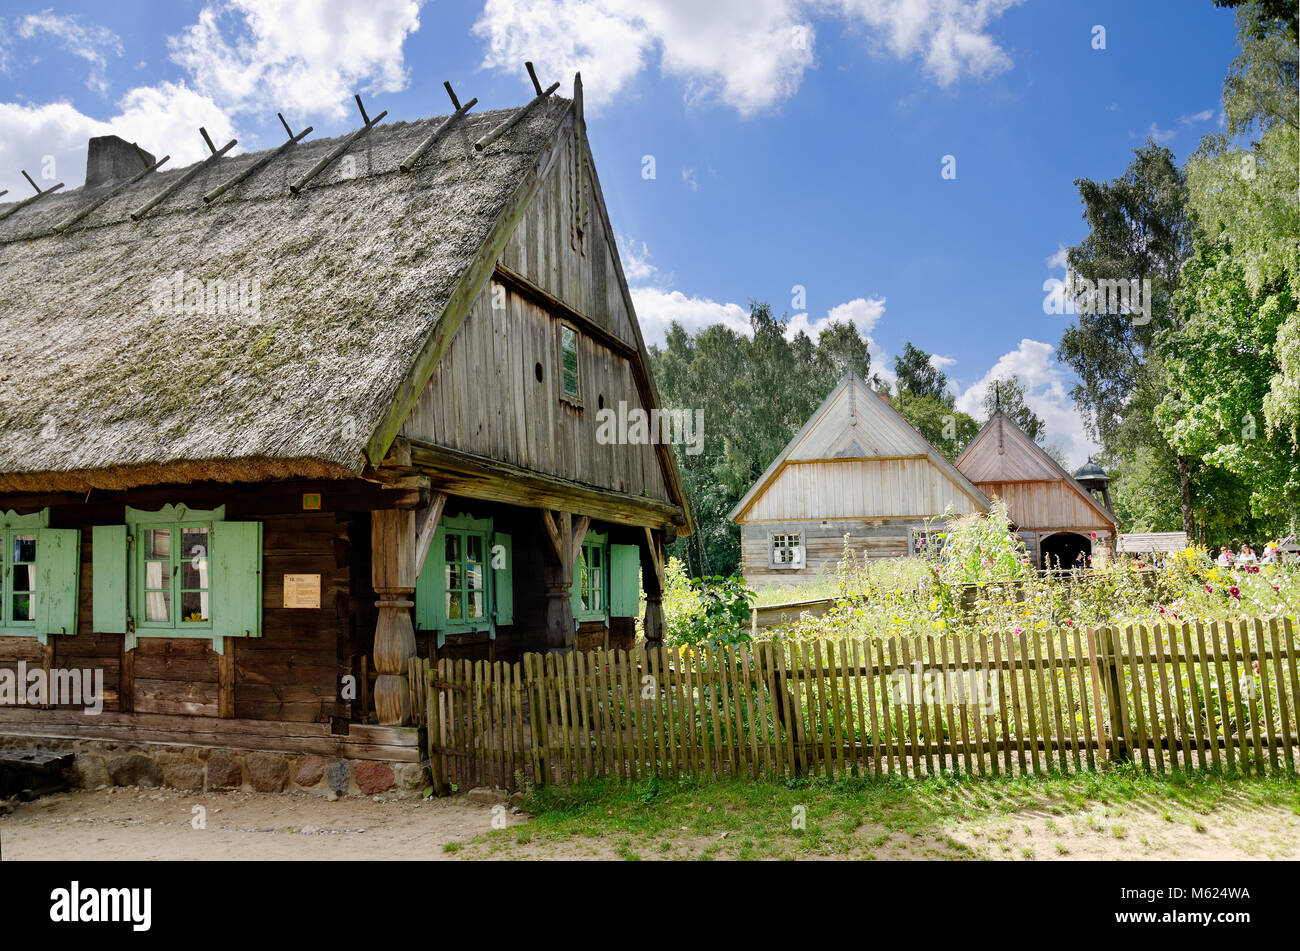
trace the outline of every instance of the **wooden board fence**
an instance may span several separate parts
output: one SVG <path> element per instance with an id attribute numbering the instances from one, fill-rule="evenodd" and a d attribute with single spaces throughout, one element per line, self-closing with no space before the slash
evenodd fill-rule
<path id="1" fill-rule="evenodd" d="M 518 663 L 455 660 L 413 661 L 410 677 L 415 710 L 427 727 L 429 760 L 439 793 L 481 785 L 514 790 L 524 783 L 569 783 L 600 776 L 634 781 L 651 775 L 721 777 L 1016 775 L 1084 771 L 1115 761 L 1131 761 L 1154 771 L 1225 768 L 1255 773 L 1297 769 L 1300 739 L 1297 631 L 1288 619 L 1051 631 L 860 640 L 760 641 L 740 647 L 527 655 Z"/>

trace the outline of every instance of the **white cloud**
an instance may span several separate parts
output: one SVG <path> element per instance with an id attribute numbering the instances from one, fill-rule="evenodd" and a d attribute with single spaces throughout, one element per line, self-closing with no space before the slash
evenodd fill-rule
<path id="1" fill-rule="evenodd" d="M 521 62 L 532 59 L 547 78 L 563 80 L 582 71 L 587 104 L 595 111 L 612 103 L 657 56 L 660 72 L 684 82 L 687 102 L 718 101 L 747 117 L 785 101 L 796 93 L 806 70 L 815 67 L 815 30 L 809 17 L 814 12 L 836 14 L 850 27 L 866 31 L 873 45 L 901 59 L 920 58 L 927 73 L 941 86 L 949 86 L 965 76 L 983 77 L 1010 67 L 1010 59 L 987 31 L 992 20 L 1022 0 L 712 0 L 706 4 L 696 0 L 488 0 L 473 31 L 487 42 L 483 66 L 519 76 Z"/>
<path id="2" fill-rule="evenodd" d="M 1206 122 L 1214 116 L 1214 111 L 1211 109 L 1206 109 L 1196 113 L 1180 117 L 1179 122 L 1185 125 L 1189 125 Z"/>
<path id="3" fill-rule="evenodd" d="M 1026 403 L 1043 419 L 1046 426 L 1046 442 L 1060 446 L 1072 469 L 1083 463 L 1089 455 L 1097 452 L 1099 447 L 1088 438 L 1083 422 L 1067 392 L 1065 374 L 1054 356 L 1055 348 L 1052 344 L 1023 338 L 1016 349 L 1001 356 L 979 380 L 965 389 L 957 398 L 956 408 L 979 419 L 983 417 L 983 401 L 993 380 L 1017 375 L 1026 387 Z"/>
<path id="4" fill-rule="evenodd" d="M 954 365 L 959 361 L 955 358 L 937 354 L 932 354 L 929 363 L 936 369 L 942 370 L 948 367 Z"/>
<path id="5" fill-rule="evenodd" d="M 987 31 L 991 21 L 1024 0 L 838 0 L 824 0 L 825 6 L 838 6 L 849 22 L 858 21 L 880 36 L 885 47 L 900 59 L 921 56 L 928 74 L 941 86 L 950 86 L 966 75 L 982 78 L 1009 68 L 1012 61 Z"/>
<path id="6" fill-rule="evenodd" d="M 669 325 L 675 320 L 692 334 L 712 324 L 721 323 L 738 333 L 748 334 L 750 330 L 748 309 L 732 302 L 718 302 L 708 298 L 690 297 L 677 290 L 667 291 L 653 287 L 644 286 L 629 288 L 645 343 L 663 345 Z"/>
<path id="7" fill-rule="evenodd" d="M 396 92 L 406 87 L 407 73 L 402 48 L 407 36 L 419 28 L 420 0 L 368 0 L 363 5 L 350 0 L 213 0 L 200 11 L 198 21 L 169 40 L 172 60 L 188 71 L 196 88 L 232 113 L 280 111 L 300 116 L 317 114 L 337 119 L 347 114 L 353 92 Z"/>
<path id="8" fill-rule="evenodd" d="M 57 39 L 66 51 L 90 63 L 92 68 L 85 85 L 102 95 L 107 92 L 108 84 L 105 75 L 109 55 L 121 56 L 123 52 L 121 40 L 111 29 L 95 24 L 83 24 L 78 15 L 58 16 L 47 10 L 39 14 L 27 14 L 17 23 L 16 32 L 18 37 L 28 40 L 43 34 Z M 0 67 L 3 67 L 3 54 L 0 54 Z"/>
<path id="9" fill-rule="evenodd" d="M 1046 264 L 1049 269 L 1066 269 L 1068 264 L 1067 258 L 1068 250 L 1063 244 L 1058 243 L 1058 249 L 1046 259 Z"/>
<path id="10" fill-rule="evenodd" d="M 173 60 L 188 72 L 188 79 L 133 88 L 116 102 L 118 113 L 101 118 L 82 113 L 66 102 L 0 103 L 0 188 L 9 188 L 17 195 L 30 190 L 17 171 L 42 165 L 45 156 L 54 156 L 58 179 L 75 188 L 83 182 L 86 145 L 90 136 L 115 133 L 159 155 L 171 154 L 170 168 L 181 167 L 209 154 L 196 130 L 202 125 L 219 144 L 238 134 L 242 145 L 256 147 L 256 140 L 237 132 L 235 117 L 251 112 L 263 121 L 279 110 L 291 116 L 323 115 L 334 119 L 349 114 L 352 92 L 397 91 L 408 82 L 402 47 L 407 36 L 418 28 L 421 0 L 370 0 L 362 6 L 348 0 L 211 0 L 200 11 L 197 22 L 168 40 Z M 101 68 L 107 51 L 121 55 L 121 43 L 110 31 L 81 24 L 76 18 L 42 14 L 21 20 L 18 35 L 48 34 L 59 38 L 70 51 Z M 0 72 L 6 63 L 0 47 Z"/>
<path id="11" fill-rule="evenodd" d="M 1176 136 L 1176 131 L 1171 129 L 1167 130 L 1160 129 L 1153 121 L 1146 131 L 1145 136 L 1160 144 L 1170 141 Z"/>
<path id="12" fill-rule="evenodd" d="M 694 192 L 698 192 L 699 185 L 695 175 L 695 170 L 692 168 L 683 168 L 681 174 L 683 182 Z"/>
<path id="13" fill-rule="evenodd" d="M 646 244 L 626 235 L 617 235 L 617 245 L 625 276 L 630 283 L 639 284 L 650 280 L 656 277 L 658 270 L 649 260 L 650 254 Z"/>
<path id="14" fill-rule="evenodd" d="M 6 201 L 24 197 L 32 191 L 18 170 L 27 169 L 44 189 L 54 185 L 56 180 L 40 180 L 40 170 L 49 164 L 47 157 L 52 157 L 54 178 L 72 189 L 83 183 L 88 138 L 111 133 L 132 141 L 159 157 L 170 154 L 169 168 L 180 168 L 209 154 L 197 131 L 200 125 L 206 127 L 213 139 L 221 145 L 233 135 L 233 122 L 214 102 L 181 84 L 165 82 L 155 86 L 132 89 L 118 103 L 118 112 L 105 120 L 95 119 L 63 101 L 33 106 L 15 103 L 0 103 L 0 189 L 11 189 Z"/>

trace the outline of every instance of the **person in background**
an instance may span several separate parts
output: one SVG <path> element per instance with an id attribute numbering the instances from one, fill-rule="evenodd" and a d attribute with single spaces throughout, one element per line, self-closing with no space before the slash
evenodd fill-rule
<path id="1" fill-rule="evenodd" d="M 1231 567 L 1233 560 L 1233 555 L 1227 546 L 1221 546 L 1219 554 L 1216 560 L 1216 564 L 1220 567 Z"/>
<path id="2" fill-rule="evenodd" d="M 1267 542 L 1263 554 L 1260 560 L 1260 564 L 1273 564 L 1277 562 L 1279 553 L 1278 546 L 1272 542 Z"/>
<path id="3" fill-rule="evenodd" d="M 1257 557 L 1252 547 L 1248 544 L 1243 544 L 1242 548 L 1236 559 L 1238 564 L 1247 565 L 1253 565 L 1258 563 Z"/>

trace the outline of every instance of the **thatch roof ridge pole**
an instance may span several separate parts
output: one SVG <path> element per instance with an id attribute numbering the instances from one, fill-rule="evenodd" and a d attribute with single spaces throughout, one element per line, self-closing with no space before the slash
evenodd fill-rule
<path id="1" fill-rule="evenodd" d="M 531 62 L 525 62 L 529 75 L 538 94 L 528 103 L 519 109 L 494 130 L 484 136 L 473 144 L 476 151 L 482 151 L 512 128 L 535 108 L 559 88 L 560 83 L 556 82 L 546 89 L 542 91 Z"/>
<path id="2" fill-rule="evenodd" d="M 372 120 L 367 115 L 359 95 L 354 96 L 363 119 L 363 126 L 351 134 L 317 162 L 314 166 L 297 181 L 290 185 L 290 191 L 294 194 L 298 194 L 315 177 L 346 151 L 349 147 L 366 134 L 388 114 L 386 109 Z"/>
<path id="3" fill-rule="evenodd" d="M 25 170 L 19 170 L 36 191 L 35 195 L 17 203 L 12 207 L 0 213 L 0 222 L 18 211 L 55 192 L 64 187 L 64 183 L 59 183 L 46 190 L 42 190 Z"/>
<path id="4" fill-rule="evenodd" d="M 402 172 L 410 172 L 421 158 L 432 146 L 451 126 L 468 112 L 478 101 L 477 97 L 472 98 L 466 103 L 462 105 L 459 101 L 449 81 L 444 81 L 444 86 L 451 100 L 455 110 L 453 114 L 445 119 L 407 158 L 402 161 L 399 167 Z"/>
<path id="5" fill-rule="evenodd" d="M 156 170 L 170 159 L 170 155 L 165 155 L 154 163 L 147 166 L 131 178 L 111 189 L 99 199 L 54 227 L 53 231 L 57 233 L 63 233 L 75 224 L 86 217 L 117 195 Z"/>
<path id="6" fill-rule="evenodd" d="M 314 130 L 310 125 L 295 135 L 288 125 L 282 114 L 276 113 L 290 138 L 273 152 L 269 152 L 261 159 L 216 189 L 203 196 L 203 202 L 211 203 L 220 197 L 227 191 L 257 172 L 275 158 L 282 154 L 295 145 L 303 138 Z"/>
<path id="7" fill-rule="evenodd" d="M 184 186 L 196 176 L 237 144 L 237 139 L 232 139 L 218 151 L 205 129 L 201 126 L 199 130 L 212 154 L 201 163 L 195 164 L 191 169 L 145 204 L 130 214 L 131 220 L 138 221 L 164 200 Z"/>

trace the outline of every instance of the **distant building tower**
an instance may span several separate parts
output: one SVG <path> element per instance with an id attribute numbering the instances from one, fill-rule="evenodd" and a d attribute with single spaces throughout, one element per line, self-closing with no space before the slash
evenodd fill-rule
<path id="1" fill-rule="evenodd" d="M 1110 479 L 1102 467 L 1089 457 L 1088 461 L 1074 473 L 1074 479 L 1107 509 L 1113 512 L 1108 486 Z"/>

